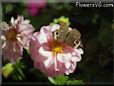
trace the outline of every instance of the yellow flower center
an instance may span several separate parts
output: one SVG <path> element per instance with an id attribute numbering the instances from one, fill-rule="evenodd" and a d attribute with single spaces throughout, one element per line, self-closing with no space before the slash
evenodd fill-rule
<path id="1" fill-rule="evenodd" d="M 63 51 L 64 45 L 65 44 L 56 40 L 53 40 L 49 42 L 50 48 L 51 46 L 51 51 L 55 54 L 62 53 Z"/>
<path id="2" fill-rule="evenodd" d="M 58 47 L 54 47 L 52 50 L 52 52 L 58 54 L 58 53 L 62 53 L 63 52 L 63 48 L 59 46 Z"/>

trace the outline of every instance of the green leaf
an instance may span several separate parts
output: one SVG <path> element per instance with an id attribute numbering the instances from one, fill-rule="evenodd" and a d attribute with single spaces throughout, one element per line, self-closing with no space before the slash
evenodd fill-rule
<path id="1" fill-rule="evenodd" d="M 51 81 L 50 82 L 56 85 L 64 85 L 67 81 L 68 80 L 68 76 L 62 75 L 52 78 L 53 77 L 49 77 L 47 78 Z"/>
<path id="2" fill-rule="evenodd" d="M 18 74 L 18 79 L 21 80 L 23 80 L 23 78 L 19 75 Z"/>
<path id="3" fill-rule="evenodd" d="M 64 85 L 68 79 L 68 76 L 62 75 L 59 76 L 55 78 L 57 86 L 58 85 Z"/>
<path id="4" fill-rule="evenodd" d="M 55 78 L 49 77 L 48 76 L 49 81 L 53 84 L 56 84 L 55 80 L 53 79 Z"/>
<path id="5" fill-rule="evenodd" d="M 25 76 L 22 70 L 23 69 L 17 68 L 18 71 L 20 75 L 24 78 L 25 78 Z"/>
<path id="6" fill-rule="evenodd" d="M 65 83 L 68 85 L 81 85 L 85 83 L 81 80 L 69 80 Z"/>
<path id="7" fill-rule="evenodd" d="M 18 77 L 21 81 L 23 77 L 24 79 L 25 77 L 25 76 L 22 70 L 22 69 L 26 67 L 24 65 L 19 59 L 16 64 L 13 65 L 15 70 L 18 74 Z M 21 77 L 21 78 L 20 79 L 20 77 Z"/>
<path id="8" fill-rule="evenodd" d="M 13 72 L 14 68 L 13 69 L 13 64 L 9 63 L 4 66 L 3 67 L 3 75 L 5 78 L 9 78 L 7 77 Z"/>

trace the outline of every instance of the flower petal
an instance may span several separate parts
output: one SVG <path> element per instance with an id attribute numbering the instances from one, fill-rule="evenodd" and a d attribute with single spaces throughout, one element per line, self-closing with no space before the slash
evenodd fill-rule
<path id="1" fill-rule="evenodd" d="M 30 22 L 30 20 L 25 20 L 24 19 L 23 24 L 29 24 Z"/>
<path id="2" fill-rule="evenodd" d="M 84 53 L 82 49 L 80 48 L 78 49 L 74 49 L 74 51 L 80 54 L 83 54 Z"/>
<path id="3" fill-rule="evenodd" d="M 76 63 L 74 62 L 75 63 L 71 63 L 71 65 L 69 69 L 65 72 L 67 76 L 68 74 L 69 76 L 69 74 L 74 72 L 76 67 Z"/>
<path id="4" fill-rule="evenodd" d="M 44 64 L 46 68 L 50 67 L 54 62 L 54 58 L 50 57 L 48 59 L 44 61 Z"/>
<path id="5" fill-rule="evenodd" d="M 77 56 L 79 57 L 72 57 L 72 61 L 74 62 L 78 62 L 81 61 L 82 57 L 81 59 L 81 56 Z"/>
<path id="6" fill-rule="evenodd" d="M 53 32 L 51 32 L 51 27 L 49 26 L 45 26 L 41 27 L 41 31 L 40 29 L 41 34 L 47 34 L 47 35 Z"/>
<path id="7" fill-rule="evenodd" d="M 52 55 L 52 52 L 44 50 L 44 47 L 40 47 L 39 50 L 39 54 L 40 54 L 45 57 L 47 58 L 52 57 L 53 53 Z"/>
<path id="8" fill-rule="evenodd" d="M 57 58 L 55 56 L 54 61 L 55 67 L 55 71 L 59 71 L 57 64 Z"/>
<path id="9" fill-rule="evenodd" d="M 65 63 L 71 61 L 72 54 L 70 53 L 66 53 L 64 54 L 59 54 L 58 53 L 57 58 L 60 62 Z"/>
<path id="10" fill-rule="evenodd" d="M 51 30 L 52 32 L 59 29 L 60 27 L 60 25 L 58 24 L 54 24 L 56 25 L 53 25 Z"/>
<path id="11" fill-rule="evenodd" d="M 31 33 L 32 35 L 33 30 L 34 32 L 34 27 L 33 29 L 32 25 L 26 24 L 20 24 L 19 27 L 19 31 L 21 34 L 25 34 L 29 36 Z"/>
<path id="12" fill-rule="evenodd" d="M 71 64 L 72 63 L 69 62 L 65 63 L 66 70 L 67 69 L 69 69 L 71 65 Z"/>
<path id="13" fill-rule="evenodd" d="M 47 38 L 45 34 L 41 34 L 38 36 L 38 40 L 40 44 L 47 43 Z"/>
<path id="14" fill-rule="evenodd" d="M 52 27 L 50 26 L 43 26 L 40 31 L 41 34 L 46 36 L 48 40 L 49 39 L 52 39 L 53 37 L 53 35 L 51 31 Z"/>
<path id="15" fill-rule="evenodd" d="M 80 47 L 80 49 L 75 49 L 74 52 L 72 52 L 73 57 L 72 55 L 72 61 L 78 62 L 81 61 L 82 57 L 81 58 L 81 54 L 83 54 L 83 51 Z"/>
<path id="16" fill-rule="evenodd" d="M 14 18 L 12 17 L 10 21 L 13 26 L 14 24 Z"/>

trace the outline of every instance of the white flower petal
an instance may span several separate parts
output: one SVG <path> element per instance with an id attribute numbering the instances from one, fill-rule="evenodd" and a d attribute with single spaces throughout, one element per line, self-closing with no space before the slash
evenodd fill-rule
<path id="1" fill-rule="evenodd" d="M 77 57 L 72 57 L 72 61 L 78 62 L 81 61 L 82 57 L 81 59 L 81 56 Z"/>
<path id="2" fill-rule="evenodd" d="M 70 74 L 69 71 L 65 71 L 67 72 L 64 74 L 69 75 Z"/>
<path id="3" fill-rule="evenodd" d="M 4 40 L 6 40 L 6 37 L 3 35 L 1 35 L 1 39 Z"/>
<path id="4" fill-rule="evenodd" d="M 46 68 L 50 67 L 54 62 L 54 59 L 51 57 L 48 58 L 48 59 L 44 61 L 44 64 Z"/>
<path id="5" fill-rule="evenodd" d="M 77 62 L 75 62 L 71 64 L 71 67 L 72 73 L 75 69 L 77 64 L 75 63 Z"/>
<path id="6" fill-rule="evenodd" d="M 24 20 L 23 23 L 25 24 L 29 24 L 30 22 L 30 20 Z"/>
<path id="7" fill-rule="evenodd" d="M 5 48 L 6 44 L 6 42 L 4 42 L 2 46 L 2 48 Z"/>
<path id="8" fill-rule="evenodd" d="M 65 63 L 71 61 L 72 54 L 71 53 L 67 53 L 65 54 L 59 54 L 58 53 L 57 58 L 60 62 Z"/>
<path id="9" fill-rule="evenodd" d="M 56 25 L 53 25 L 51 30 L 52 32 L 60 28 L 60 25 L 58 24 L 54 24 Z"/>
<path id="10" fill-rule="evenodd" d="M 64 58 L 61 54 L 57 54 L 57 60 L 63 63 L 65 62 Z"/>
<path id="11" fill-rule="evenodd" d="M 76 63 L 72 63 L 70 67 L 70 70 L 69 68 L 66 72 L 65 71 L 66 75 L 70 75 L 69 74 L 74 72 L 76 67 Z"/>
<path id="12" fill-rule="evenodd" d="M 38 38 L 39 43 L 41 44 L 47 42 L 47 38 L 45 34 L 40 34 Z"/>
<path id="13" fill-rule="evenodd" d="M 83 54 L 84 52 L 81 48 L 77 49 L 80 51 L 80 54 Z"/>
<path id="14" fill-rule="evenodd" d="M 71 64 L 72 63 L 69 62 L 65 63 L 66 70 L 67 69 L 69 69 L 71 65 Z"/>
<path id="15" fill-rule="evenodd" d="M 12 16 L 10 21 L 13 26 L 15 23 L 15 22 L 13 17 Z"/>
<path id="16" fill-rule="evenodd" d="M 65 73 L 66 75 L 70 75 L 68 74 L 75 72 L 70 69 L 68 69 Z"/>
<path id="17" fill-rule="evenodd" d="M 42 48 L 41 46 L 39 49 L 39 54 L 40 54 L 45 57 L 48 57 L 46 58 L 52 57 L 52 52 L 44 50 L 43 46 Z"/>
<path id="18" fill-rule="evenodd" d="M 76 52 L 80 54 L 83 54 L 84 53 L 82 49 L 80 48 L 78 49 L 74 49 L 75 51 Z"/>
<path id="19" fill-rule="evenodd" d="M 72 61 L 76 61 L 77 62 L 81 61 L 82 57 L 81 58 L 81 54 L 83 54 L 83 50 L 81 48 L 79 49 L 75 49 L 75 52 L 72 53 L 73 57 L 72 55 Z"/>

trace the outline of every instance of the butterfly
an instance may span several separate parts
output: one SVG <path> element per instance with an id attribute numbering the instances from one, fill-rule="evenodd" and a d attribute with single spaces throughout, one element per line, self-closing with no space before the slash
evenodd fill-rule
<path id="1" fill-rule="evenodd" d="M 81 34 L 78 30 L 74 28 L 75 29 L 70 28 L 63 23 L 62 24 L 61 22 L 60 27 L 59 29 L 54 31 L 53 34 L 53 35 L 56 40 L 64 42 L 66 45 L 76 48 L 78 48 L 82 47 Z"/>

